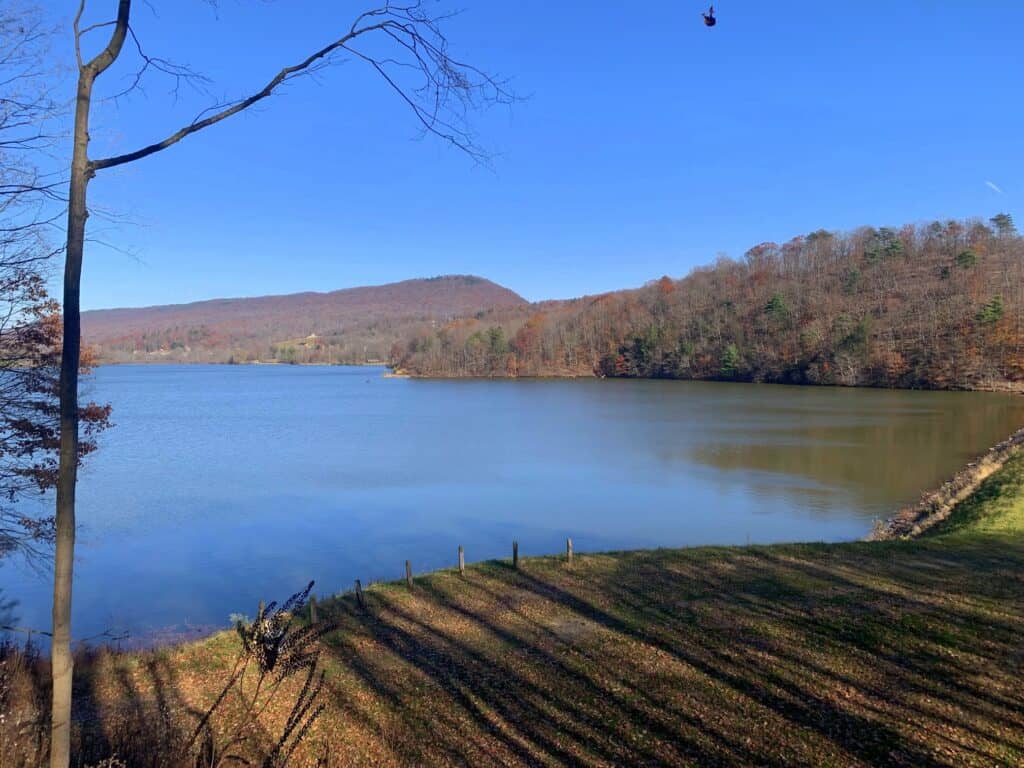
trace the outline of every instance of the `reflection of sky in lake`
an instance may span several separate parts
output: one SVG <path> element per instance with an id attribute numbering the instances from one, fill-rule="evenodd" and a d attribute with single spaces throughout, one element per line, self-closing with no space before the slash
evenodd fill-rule
<path id="1" fill-rule="evenodd" d="M 1024 399 L 994 394 L 905 392 L 650 381 L 418 381 L 380 378 L 375 369 L 205 366 L 102 368 L 95 375 L 94 397 L 113 403 L 115 425 L 86 466 L 80 487 L 80 543 L 76 565 L 75 636 L 126 626 L 136 632 L 180 623 L 223 624 L 231 611 L 252 612 L 257 600 L 283 597 L 313 577 L 323 594 L 348 588 L 353 581 L 398 578 L 407 557 L 418 572 L 451 565 L 461 542 L 470 561 L 507 556 L 514 538 L 524 554 L 559 552 L 570 534 L 578 550 L 790 540 L 836 540 L 860 537 L 871 523 L 956 471 L 963 463 L 1024 423 Z M 45 628 L 48 622 L 49 577 L 10 561 L 0 568 L 0 599 L 19 599 L 15 614 L 22 624 Z"/>

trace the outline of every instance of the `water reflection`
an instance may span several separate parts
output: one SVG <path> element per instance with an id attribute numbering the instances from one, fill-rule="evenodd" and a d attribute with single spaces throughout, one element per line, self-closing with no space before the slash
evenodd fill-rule
<path id="1" fill-rule="evenodd" d="M 726 472 L 733 483 L 755 471 L 806 479 L 816 488 L 840 488 L 863 512 L 885 515 L 895 506 L 915 499 L 924 489 L 935 486 L 986 447 L 1007 436 L 1024 421 L 1024 402 L 1017 398 L 964 393 L 869 393 L 867 398 L 845 396 L 822 390 L 805 390 L 800 393 L 806 408 L 777 407 L 780 395 L 771 392 L 761 407 L 793 422 L 785 426 L 769 426 L 751 417 L 748 430 L 728 429 L 688 448 L 681 461 L 695 461 Z M 847 503 L 827 493 L 818 495 L 826 507 Z M 767 491 L 771 484 L 759 484 L 752 478 L 754 484 Z"/>

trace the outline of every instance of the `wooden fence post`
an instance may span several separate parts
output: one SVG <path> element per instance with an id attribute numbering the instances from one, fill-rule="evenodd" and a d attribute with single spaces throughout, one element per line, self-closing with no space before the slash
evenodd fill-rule
<path id="1" fill-rule="evenodd" d="M 574 556 L 572 539 L 567 537 L 566 543 L 567 561 L 570 566 L 573 562 Z"/>
<path id="2" fill-rule="evenodd" d="M 513 541 L 512 549 L 513 557 L 513 568 L 518 569 L 518 541 Z"/>
<path id="3" fill-rule="evenodd" d="M 463 576 L 465 575 L 465 566 L 464 549 L 463 545 L 459 545 L 458 550 L 458 566 L 460 575 Z"/>
<path id="4" fill-rule="evenodd" d="M 411 564 L 409 560 L 405 560 L 405 575 L 407 586 L 410 590 L 413 588 L 412 573 Z"/>
<path id="5" fill-rule="evenodd" d="M 311 595 L 309 601 L 309 618 L 310 624 L 316 624 L 318 619 L 317 618 L 317 608 L 315 595 Z"/>
<path id="6" fill-rule="evenodd" d="M 356 578 L 355 583 L 355 591 L 357 603 L 360 609 L 365 608 L 365 602 L 360 580 Z"/>

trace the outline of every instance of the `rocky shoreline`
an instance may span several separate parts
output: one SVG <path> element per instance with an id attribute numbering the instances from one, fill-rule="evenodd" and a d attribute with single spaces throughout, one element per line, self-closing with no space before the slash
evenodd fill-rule
<path id="1" fill-rule="evenodd" d="M 1004 463 L 1024 445 L 1024 429 L 1023 427 L 967 465 L 938 488 L 925 493 L 918 502 L 900 509 L 896 514 L 884 522 L 878 521 L 866 541 L 881 541 L 916 537 L 947 518 L 957 504 L 976 490 L 986 478 L 1002 467 Z"/>

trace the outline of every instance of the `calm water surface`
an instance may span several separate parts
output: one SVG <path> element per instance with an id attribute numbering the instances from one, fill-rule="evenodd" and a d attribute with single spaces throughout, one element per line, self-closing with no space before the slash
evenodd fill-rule
<path id="1" fill-rule="evenodd" d="M 115 423 L 84 470 L 79 489 L 79 536 L 73 634 L 82 638 L 107 630 L 130 630 L 136 638 L 167 627 L 225 625 L 231 612 L 252 613 L 259 599 L 281 598 L 315 578 L 321 595 L 347 589 L 354 581 L 400 578 L 407 557 L 417 572 L 453 565 L 460 542 L 469 561 L 508 556 L 514 538 L 523 554 L 560 552 L 568 535 L 579 551 L 724 543 L 854 539 L 866 533 L 875 517 L 885 516 L 1024 423 L 1024 398 L 993 394 L 860 390 L 652 381 L 426 381 L 381 378 L 383 369 L 225 366 L 139 367 L 101 367 L 92 378 L 90 397 L 113 404 Z M 50 575 L 10 561 L 0 567 L 0 602 L 18 601 L 0 610 L 1 623 L 48 627 Z"/>

